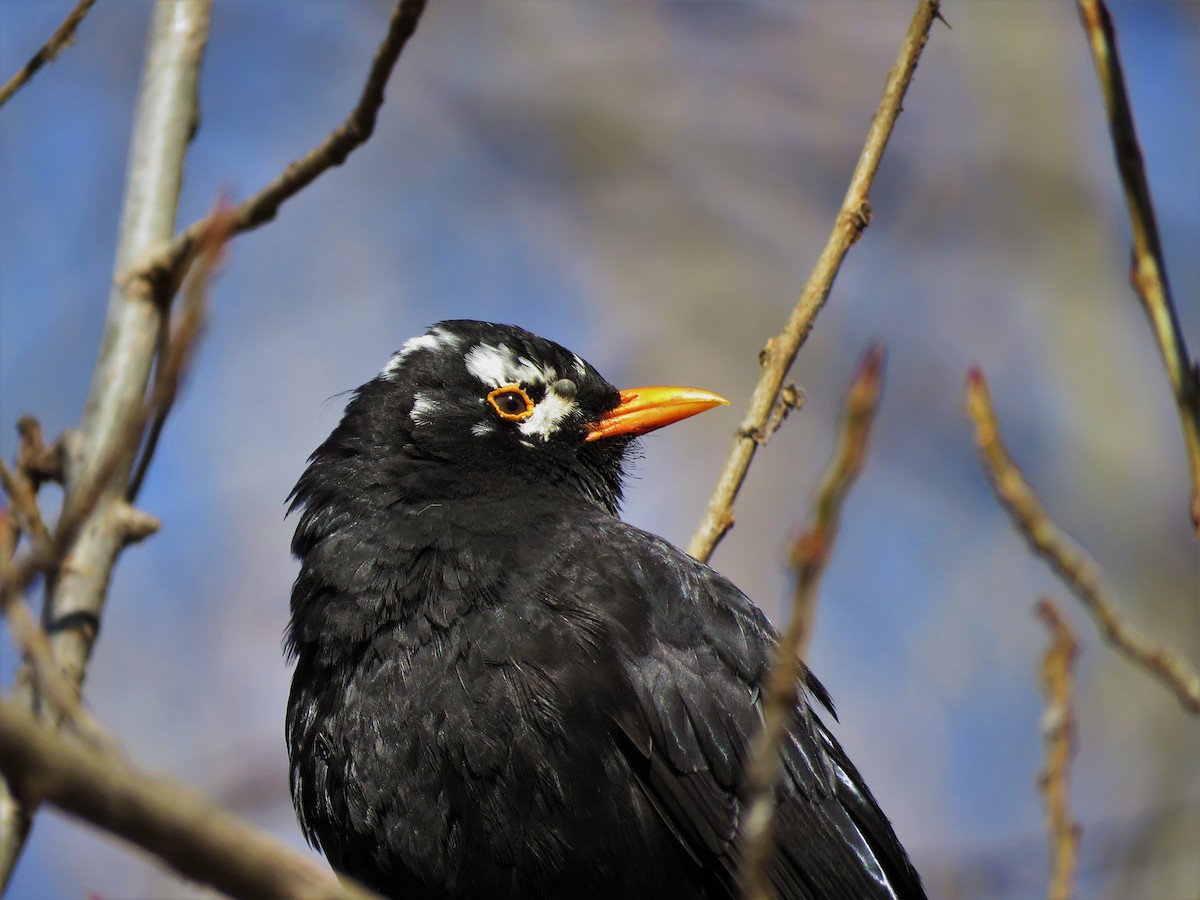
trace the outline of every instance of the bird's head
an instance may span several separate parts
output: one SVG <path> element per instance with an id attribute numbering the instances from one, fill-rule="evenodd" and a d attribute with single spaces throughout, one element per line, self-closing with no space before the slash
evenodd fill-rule
<path id="1" fill-rule="evenodd" d="M 375 378 L 357 390 L 338 429 L 314 456 L 315 465 L 326 455 L 348 463 L 372 464 L 372 480 L 385 492 L 416 502 L 504 491 L 519 497 L 521 488 L 570 493 L 615 511 L 620 495 L 622 461 L 631 438 L 724 403 L 718 395 L 692 388 L 658 387 L 619 391 L 577 354 L 518 327 L 466 320 L 440 322 L 423 335 L 408 340 Z"/>

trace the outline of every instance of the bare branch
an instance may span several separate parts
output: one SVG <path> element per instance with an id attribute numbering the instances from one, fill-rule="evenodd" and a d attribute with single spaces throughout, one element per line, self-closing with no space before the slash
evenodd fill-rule
<path id="1" fill-rule="evenodd" d="M 13 95 L 32 79 L 33 75 L 46 63 L 54 60 L 62 51 L 73 43 L 76 30 L 96 0 L 80 0 L 47 41 L 21 69 L 0 88 L 0 108 L 4 105 Z"/>
<path id="2" fill-rule="evenodd" d="M 236 206 L 231 213 L 234 234 L 251 230 L 273 219 L 280 205 L 313 181 L 326 170 L 340 164 L 373 133 L 378 112 L 384 101 L 384 87 L 401 53 L 415 30 L 426 5 L 426 0 L 401 0 L 394 10 L 387 34 L 377 50 L 365 84 L 357 104 L 345 121 L 331 132 L 318 146 L 291 164 L 274 180 L 253 196 Z M 139 280 L 155 285 L 166 286 L 170 292 L 181 282 L 195 257 L 196 242 L 209 226 L 208 218 L 195 222 L 177 236 L 165 250 L 152 258 L 141 260 L 138 266 L 121 276 L 126 280 Z"/>
<path id="3" fill-rule="evenodd" d="M 227 216 L 217 214 L 211 220 L 210 234 L 202 239 L 203 255 L 200 265 L 193 274 L 174 336 L 162 350 L 155 387 L 139 415 L 130 421 L 130 439 L 124 444 L 114 445 L 114 457 L 104 462 L 71 504 L 65 507 L 52 541 L 36 547 L 6 571 L 0 586 L 0 606 L 9 620 L 13 635 L 29 665 L 20 672 L 18 683 L 51 700 L 53 716 L 45 717 L 48 724 L 56 725 L 60 716 L 73 724 L 78 732 L 97 747 L 112 747 L 110 738 L 79 704 L 80 682 L 66 679 L 55 658 L 50 640 L 32 617 L 21 594 L 39 572 L 59 573 L 81 527 L 92 515 L 116 466 L 122 464 L 127 445 L 134 445 L 149 419 L 160 429 L 176 397 L 186 361 L 191 357 L 202 326 L 208 278 L 215 267 L 229 233 Z M 119 498 L 110 501 L 107 524 L 123 548 L 158 531 L 160 521 Z M 95 639 L 95 619 L 85 633 L 89 640 Z"/>
<path id="4" fill-rule="evenodd" d="M 177 383 L 202 324 L 202 304 L 186 301 L 173 336 L 167 337 L 169 305 L 193 262 L 231 235 L 270 220 L 281 203 L 337 163 L 370 136 L 383 98 L 383 88 L 425 5 L 424 0 L 400 0 L 355 111 L 321 146 L 292 165 L 275 182 L 231 212 L 219 211 L 192 225 L 170 243 L 186 146 L 197 126 L 196 82 L 207 34 L 211 0 L 161 0 L 157 5 L 139 101 L 108 321 L 81 426 L 70 447 L 63 446 L 64 508 L 60 523 L 78 523 L 79 539 L 60 544 L 71 553 L 72 566 L 60 565 L 64 557 L 55 553 L 45 609 L 54 661 L 77 691 L 83 680 L 115 560 L 124 546 L 153 532 L 158 522 L 128 505 L 141 484 L 164 421 L 177 393 Z M 0 890 L 10 876 L 29 828 L 32 812 L 0 784 Z M 34 554 L 5 570 L 5 597 L 22 590 L 50 563 Z M 39 707 L 33 670 L 26 665 L 19 674 L 13 696 L 30 710 L 39 709 L 47 725 L 57 726 L 59 710 Z M 147 421 L 153 422 L 139 463 L 134 463 Z M 145 395 L 157 359 L 157 374 L 148 404 Z M 192 284 L 204 284 L 209 265 Z"/>
<path id="5" fill-rule="evenodd" d="M 777 655 L 763 689 L 764 726 L 755 739 L 752 758 L 747 770 L 749 794 L 741 838 L 743 842 L 742 875 L 743 895 L 750 900 L 770 900 L 771 894 L 766 876 L 766 864 L 770 856 L 774 822 L 774 794 L 783 766 L 780 748 L 788 726 L 793 721 L 804 674 L 802 660 L 815 616 L 817 589 L 837 535 L 842 503 L 862 467 L 882 388 L 885 354 L 881 344 L 872 344 L 862 359 L 846 396 L 839 443 L 821 479 L 809 523 L 794 544 L 791 561 L 798 577 L 791 622 L 778 642 Z"/>
<path id="6" fill-rule="evenodd" d="M 1044 559 L 1080 600 L 1096 622 L 1105 640 L 1128 659 L 1170 689 L 1189 712 L 1200 715 L 1200 676 L 1181 654 L 1166 645 L 1152 642 L 1130 625 L 1102 582 L 1102 576 L 1095 562 L 1049 519 L 1041 502 L 1012 459 L 1000 436 L 999 425 L 983 375 L 974 367 L 967 378 L 965 394 L 966 410 L 973 423 L 985 470 L 998 498 L 1033 551 Z"/>
<path id="7" fill-rule="evenodd" d="M 77 690 L 84 678 L 113 567 L 129 537 L 124 514 L 124 490 L 144 426 L 146 389 L 165 321 L 166 304 L 148 292 L 116 282 L 112 290 L 103 340 L 76 442 L 65 450 L 65 492 L 62 520 L 79 522 L 78 535 L 69 546 L 71 565 L 60 565 L 49 578 L 45 608 L 56 667 Z M 207 37 L 212 0 L 177 0 L 156 3 L 135 118 L 115 269 L 118 273 L 167 242 L 173 232 L 186 148 L 197 126 L 196 86 Z M 0 785 L 0 889 L 11 875 L 32 820 L 32 810 L 18 802 L 5 785 Z M 24 667 L 12 692 L 15 700 L 56 727 L 59 711 L 40 705 L 31 671 Z"/>
<path id="8" fill-rule="evenodd" d="M 895 64 L 889 74 L 882 99 L 875 114 L 862 151 L 832 231 L 781 333 L 770 339 L 759 356 L 763 371 L 751 396 L 746 416 L 735 434 L 734 441 L 698 529 L 689 543 L 688 552 L 700 561 L 707 561 L 718 543 L 734 522 L 732 506 L 757 448 L 769 434 L 768 425 L 786 376 L 826 300 L 845 256 L 871 220 L 869 193 L 934 19 L 940 18 L 938 0 L 920 0 Z"/>
<path id="9" fill-rule="evenodd" d="M 34 685 L 39 694 L 49 699 L 58 714 L 71 723 L 78 733 L 96 747 L 111 747 L 113 743 L 110 736 L 81 705 L 77 689 L 66 680 L 56 668 L 47 635 L 39 625 L 24 597 L 19 594 L 8 593 L 4 597 L 1 610 L 6 620 L 14 641 L 31 668 Z"/>
<path id="10" fill-rule="evenodd" d="M 1194 531 L 1200 538 L 1200 369 L 1188 352 L 1171 295 L 1154 208 L 1123 75 L 1113 24 L 1104 0 L 1078 0 L 1079 11 L 1086 31 L 1105 101 L 1116 162 L 1126 197 L 1133 239 L 1131 282 L 1150 321 L 1172 388 L 1183 433 L 1192 482 L 1190 512 Z"/>
<path id="11" fill-rule="evenodd" d="M 186 788 L 134 770 L 113 753 L 98 753 L 67 741 L 10 703 L 0 703 L 0 770 L 24 802 L 49 802 L 154 854 L 181 875 L 239 898 L 342 898 L 346 900 L 364 900 L 376 896 L 348 882 L 339 882 L 333 873 Z"/>
<path id="12" fill-rule="evenodd" d="M 1051 857 L 1051 874 L 1047 894 L 1048 900 L 1070 900 L 1077 863 L 1081 830 L 1071 814 L 1068 784 L 1072 759 L 1075 753 L 1076 729 L 1074 709 L 1073 668 L 1078 652 L 1077 641 L 1066 618 L 1051 598 L 1045 597 L 1036 604 L 1036 612 L 1051 631 L 1052 639 L 1041 664 L 1039 683 L 1047 704 L 1042 721 L 1042 733 L 1046 762 L 1038 781 L 1046 806 L 1047 827 Z"/>

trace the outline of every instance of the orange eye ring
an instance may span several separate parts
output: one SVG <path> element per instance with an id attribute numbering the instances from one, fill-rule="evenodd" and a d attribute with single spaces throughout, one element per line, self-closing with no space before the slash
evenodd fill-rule
<path id="1" fill-rule="evenodd" d="M 491 391 L 487 396 L 488 402 L 500 417 L 509 421 L 523 421 L 533 414 L 535 405 L 526 392 L 519 385 L 509 384 Z"/>

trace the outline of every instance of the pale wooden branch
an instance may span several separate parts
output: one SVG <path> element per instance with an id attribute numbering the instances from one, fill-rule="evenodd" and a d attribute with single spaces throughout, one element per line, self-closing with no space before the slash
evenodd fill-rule
<path id="1" fill-rule="evenodd" d="M 837 535 L 842 504 L 863 463 L 882 388 L 885 359 L 883 345 L 872 344 L 861 361 L 846 396 L 839 442 L 818 487 L 809 522 L 793 545 L 792 564 L 797 576 L 792 617 L 778 644 L 777 654 L 763 688 L 763 727 L 755 739 L 751 761 L 747 767 L 748 799 L 741 835 L 744 849 L 741 866 L 742 894 L 749 900 L 770 900 L 771 892 L 765 869 L 772 847 L 775 808 L 774 795 L 783 765 L 780 749 L 789 724 L 793 721 L 801 690 L 804 671 L 802 660 L 815 614 L 817 590 Z"/>
<path id="2" fill-rule="evenodd" d="M 23 596 L 15 595 L 4 600 L 3 613 L 15 642 L 32 670 L 32 678 L 37 691 L 52 703 L 58 715 L 70 722 L 77 733 L 95 747 L 106 748 L 113 746 L 112 738 L 81 704 L 78 693 L 56 669 L 47 635 L 39 625 Z"/>
<path id="3" fill-rule="evenodd" d="M 939 0 L 920 0 L 887 82 L 834 227 L 782 331 L 768 341 L 760 355 L 762 371 L 702 519 L 689 544 L 688 553 L 706 562 L 721 539 L 734 523 L 732 507 L 757 448 L 770 436 L 769 424 L 787 373 L 826 301 L 845 256 L 872 219 L 869 193 L 934 19 L 940 19 Z"/>
<path id="4" fill-rule="evenodd" d="M 1129 660 L 1169 689 L 1189 713 L 1200 714 L 1200 675 L 1180 653 L 1167 645 L 1153 642 L 1141 634 L 1129 623 L 1103 582 L 1099 568 L 1086 552 L 1050 520 L 1040 500 L 1012 459 L 1000 436 L 999 425 L 983 375 L 976 367 L 968 375 L 965 391 L 965 408 L 974 425 L 976 437 L 986 473 L 998 498 L 1033 551 L 1044 559 L 1079 599 L 1097 624 L 1104 639 Z"/>
<path id="5" fill-rule="evenodd" d="M 1069 777 L 1077 736 L 1074 708 L 1073 668 L 1078 652 L 1077 640 L 1066 618 L 1053 600 L 1048 597 L 1038 601 L 1036 612 L 1051 631 L 1051 642 L 1041 662 L 1039 682 L 1046 704 L 1041 727 L 1046 763 L 1037 781 L 1045 802 L 1051 865 L 1047 894 L 1048 900 L 1070 900 L 1077 866 L 1081 829 L 1072 816 L 1069 793 Z"/>
<path id="6" fill-rule="evenodd" d="M 0 702 L 0 770 L 22 800 L 28 803 L 48 802 L 150 852 L 185 878 L 204 883 L 234 897 L 366 900 L 375 895 L 349 882 L 340 882 L 330 871 L 184 787 L 134 770 L 118 756 L 79 746 L 43 726 L 13 704 Z"/>
<path id="7" fill-rule="evenodd" d="M 45 612 L 55 664 L 78 693 L 97 631 L 111 571 L 122 548 L 157 528 L 156 521 L 131 507 L 126 499 L 136 496 L 177 389 L 178 378 L 203 320 L 186 302 L 174 335 L 169 339 L 166 312 L 193 262 L 204 254 L 208 238 L 219 231 L 225 238 L 271 219 L 279 205 L 366 140 L 372 132 L 388 76 L 422 13 L 425 0 L 400 0 L 354 112 L 321 146 L 291 166 L 271 185 L 235 209 L 207 216 L 170 242 L 186 146 L 197 126 L 196 81 L 207 34 L 211 0 L 158 0 L 136 117 L 114 284 L 102 345 L 80 429 L 62 448 L 65 499 L 61 522 L 79 523 L 79 539 L 59 544 L 63 554 L 48 561 L 35 555 L 5 569 L 5 597 L 26 586 L 38 572 L 50 566 Z M 0 890 L 10 877 L 32 821 L 32 807 L 19 802 L 0 781 Z M 39 712 L 46 725 L 58 726 L 62 708 L 39 705 L 35 671 L 24 665 L 13 692 L 17 702 Z M 139 464 L 134 464 L 147 422 L 152 422 Z M 144 400 L 156 360 L 158 373 L 149 403 Z"/>
<path id="8" fill-rule="evenodd" d="M 1123 74 L 1113 23 L 1103 0 L 1077 0 L 1103 94 L 1110 128 L 1115 159 L 1126 197 L 1133 240 L 1131 283 L 1150 321 L 1173 393 L 1183 433 L 1192 484 L 1190 511 L 1194 532 L 1200 537 L 1200 368 L 1189 354 L 1171 295 L 1154 207 Z"/>
<path id="9" fill-rule="evenodd" d="M 76 30 L 94 4 L 96 0 L 80 0 L 47 41 L 20 70 L 11 77 L 0 89 L 0 108 L 32 79 L 33 75 L 46 63 L 54 60 L 66 48 L 72 44 Z"/>
<path id="10" fill-rule="evenodd" d="M 9 621 L 13 637 L 31 668 L 35 690 L 50 698 L 56 713 L 71 721 L 79 731 L 99 746 L 109 743 L 106 735 L 79 704 L 79 685 L 66 682 L 56 664 L 49 638 L 34 620 L 22 595 L 37 575 L 59 571 L 80 527 L 89 519 L 125 446 L 114 448 L 115 457 L 105 462 L 81 497 L 77 497 L 60 518 L 53 537 L 44 527 L 36 501 L 35 473 L 26 472 L 26 467 L 46 464 L 39 430 L 27 419 L 22 422 L 22 445 L 14 471 L 0 461 L 0 483 L 10 498 L 19 528 L 31 537 L 33 547 L 0 574 L 0 608 Z M 126 545 L 139 541 L 159 530 L 159 520 L 130 505 L 153 449 L 153 443 L 175 401 L 186 365 L 193 352 L 204 322 L 208 281 L 220 258 L 230 232 L 228 216 L 219 211 L 211 219 L 209 233 L 201 240 L 201 263 L 194 272 L 170 338 L 159 354 L 154 388 L 141 414 L 130 421 L 130 442 L 135 442 L 148 420 L 152 422 L 151 433 L 127 501 L 113 503 L 113 523 Z"/>
<path id="11" fill-rule="evenodd" d="M 147 386 L 165 320 L 166 305 L 144 290 L 116 281 L 111 292 L 103 339 L 76 442 L 66 453 L 63 518 L 73 520 L 79 509 L 88 508 L 70 550 L 69 561 L 48 576 L 44 611 L 56 666 L 77 690 L 83 681 L 114 564 L 129 538 L 124 488 L 140 441 Z M 115 269 L 118 273 L 167 242 L 173 232 L 186 148 L 197 126 L 197 88 L 199 68 L 207 38 L 212 0 L 161 0 L 155 6 L 134 125 Z M 5 785 L 0 785 L 0 888 L 8 881 L 32 823 L 32 809 L 18 802 Z M 60 720 L 57 709 L 40 704 L 31 670 L 24 667 L 13 690 L 14 699 L 55 727 Z"/>
<path id="12" fill-rule="evenodd" d="M 273 219 L 281 205 L 327 170 L 342 163 L 359 146 L 368 140 L 374 129 L 378 112 L 384 101 L 384 88 L 401 53 L 415 31 L 426 4 L 426 0 L 401 0 L 394 9 L 387 34 L 377 50 L 360 98 L 347 119 L 330 133 L 319 145 L 291 164 L 275 179 L 254 195 L 236 206 L 231 213 L 234 234 L 249 231 Z M 195 222 L 175 237 L 165 250 L 137 261 L 121 276 L 128 281 L 141 281 L 172 293 L 182 280 L 195 257 L 196 242 L 210 224 L 206 218 Z"/>

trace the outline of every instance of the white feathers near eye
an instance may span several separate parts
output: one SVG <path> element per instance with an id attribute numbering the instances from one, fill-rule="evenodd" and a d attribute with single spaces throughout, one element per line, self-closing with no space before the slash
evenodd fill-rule
<path id="1" fill-rule="evenodd" d="M 514 385 L 527 389 L 541 389 L 541 398 L 527 417 L 508 422 L 485 420 L 471 426 L 471 434 L 477 438 L 484 438 L 515 425 L 522 434 L 521 445 L 534 447 L 529 438 L 549 439 L 576 410 L 574 382 L 561 378 L 553 366 L 537 363 L 523 356 L 519 356 L 505 344 L 480 343 L 472 347 L 463 358 L 467 371 L 485 385 L 494 390 Z M 460 350 L 461 338 L 436 328 L 426 334 L 409 339 L 382 370 L 381 378 L 396 378 L 405 361 L 414 353 L 424 350 L 439 352 Z M 437 394 L 417 392 L 408 418 L 417 426 L 426 426 L 447 412 L 446 399 Z M 586 365 L 576 355 L 573 368 L 581 376 L 586 375 Z"/>
<path id="2" fill-rule="evenodd" d="M 505 345 L 479 344 L 469 350 L 464 359 L 467 370 L 489 388 L 499 388 L 509 385 L 519 385 L 524 387 L 547 386 L 544 395 L 536 404 L 532 413 L 517 426 L 524 435 L 546 440 L 554 433 L 576 408 L 573 396 L 563 396 L 552 388 L 560 377 L 555 367 L 539 365 L 524 357 L 519 357 Z M 487 433 L 473 428 L 473 433 L 480 437 Z M 525 446 L 534 446 L 527 441 L 521 441 Z"/>
<path id="3" fill-rule="evenodd" d="M 397 353 L 395 353 L 380 373 L 380 377 L 389 378 L 394 377 L 407 358 L 417 351 L 422 350 L 440 351 L 444 349 L 457 350 L 459 346 L 459 339 L 455 336 L 440 329 L 436 328 L 425 334 L 408 339 Z"/>
<path id="4" fill-rule="evenodd" d="M 576 408 L 576 404 L 572 398 L 563 397 L 552 389 L 548 389 L 543 397 L 535 406 L 531 415 L 519 424 L 519 430 L 526 435 L 540 437 L 544 440 L 557 430 Z"/>

